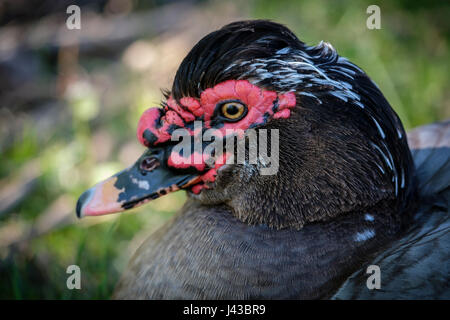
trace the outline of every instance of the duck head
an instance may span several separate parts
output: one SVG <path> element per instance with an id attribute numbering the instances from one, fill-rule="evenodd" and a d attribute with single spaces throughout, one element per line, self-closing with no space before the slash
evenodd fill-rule
<path id="1" fill-rule="evenodd" d="M 185 189 L 193 200 L 206 205 L 225 204 L 240 221 L 251 224 L 263 224 L 277 228 L 291 227 L 300 228 L 308 222 L 323 221 L 354 212 L 363 212 L 376 206 L 390 208 L 396 215 L 406 211 L 414 192 L 414 167 L 401 122 L 378 88 L 360 68 L 340 56 L 330 44 L 322 42 L 315 46 L 307 46 L 284 26 L 268 21 L 257 20 L 232 23 L 206 36 L 198 42 L 182 62 L 176 74 L 171 91 L 167 92 L 161 108 L 151 108 L 144 112 L 138 124 L 137 138 L 148 149 L 133 166 L 98 184 L 81 195 L 77 205 L 77 216 L 92 216 L 127 210 L 174 191 Z M 241 144 L 244 149 L 245 159 L 239 163 L 237 153 Z M 265 154 L 259 154 L 262 144 L 267 149 Z M 253 162 L 249 156 L 256 153 Z"/>

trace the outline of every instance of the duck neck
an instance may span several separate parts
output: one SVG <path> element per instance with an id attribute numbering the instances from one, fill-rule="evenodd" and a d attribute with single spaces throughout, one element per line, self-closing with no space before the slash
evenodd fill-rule
<path id="1" fill-rule="evenodd" d="M 236 291 L 230 296 L 237 297 L 243 285 L 246 285 L 245 294 L 242 298 L 325 298 L 332 294 L 348 276 L 362 266 L 368 257 L 396 237 L 400 229 L 391 226 L 386 214 L 380 210 L 369 212 L 356 212 L 328 221 L 307 224 L 299 230 L 293 228 L 275 229 L 263 224 L 249 225 L 234 217 L 228 206 L 204 206 L 193 200 L 189 200 L 185 206 L 182 214 L 177 218 L 175 223 L 181 226 L 196 229 L 193 239 L 189 239 L 190 253 L 190 261 L 195 261 L 191 268 L 201 267 L 202 272 L 206 275 L 210 273 L 214 281 L 204 285 L 214 287 L 213 292 L 221 292 L 221 287 Z M 293 288 L 292 283 L 300 284 Z"/>

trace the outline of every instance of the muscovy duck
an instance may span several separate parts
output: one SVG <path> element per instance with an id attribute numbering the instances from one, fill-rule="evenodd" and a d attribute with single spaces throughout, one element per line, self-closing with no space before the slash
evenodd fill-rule
<path id="1" fill-rule="evenodd" d="M 449 200 L 449 122 L 437 124 L 411 136 L 415 150 L 415 166 L 402 123 L 374 82 L 358 67 L 339 55 L 330 44 L 322 42 L 315 46 L 306 46 L 285 26 L 264 19 L 231 23 L 201 39 L 182 62 L 176 74 L 171 91 L 167 93 L 161 108 L 150 108 L 141 116 L 136 136 L 148 149 L 133 166 L 98 184 L 81 195 L 77 205 L 77 216 L 92 216 L 126 210 L 179 189 L 188 190 L 188 201 L 172 221 L 150 236 L 136 252 L 116 289 L 114 297 L 121 299 L 242 299 L 446 298 L 450 297 L 448 268 L 450 227 L 448 216 Z M 278 170 L 274 175 L 264 175 L 260 169 L 268 167 L 267 158 L 258 157 L 256 162 L 229 163 L 218 158 L 233 159 L 236 149 L 204 158 L 204 152 L 210 143 L 203 141 L 197 149 L 181 155 L 174 137 L 178 129 L 186 129 L 193 144 L 202 133 L 212 129 L 226 137 L 239 136 L 238 132 L 273 130 L 279 131 Z M 382 288 L 370 290 L 366 285 L 368 265 L 380 266 Z M 251 144 L 245 146 L 247 154 L 251 153 Z"/>

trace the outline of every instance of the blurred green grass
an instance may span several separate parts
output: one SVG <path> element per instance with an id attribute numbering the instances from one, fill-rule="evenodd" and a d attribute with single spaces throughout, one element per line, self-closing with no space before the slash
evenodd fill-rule
<path id="1" fill-rule="evenodd" d="M 168 195 L 132 212 L 109 217 L 75 221 L 73 210 L 77 197 L 91 185 L 132 163 L 133 156 L 143 151 L 134 137 L 137 121 L 143 110 L 158 103 L 160 98 L 159 87 L 169 84 L 173 74 L 167 75 L 167 79 L 149 79 L 148 73 L 155 72 L 155 64 L 144 70 L 136 70 L 127 66 L 123 56 L 114 59 L 79 55 L 79 68 L 84 75 L 59 99 L 69 116 L 63 123 L 54 123 L 51 131 L 42 138 L 33 118 L 26 117 L 18 141 L 0 151 L 0 179 L 6 183 L 19 175 L 28 163 L 35 162 L 38 173 L 34 187 L 19 204 L 0 217 L 0 299 L 108 299 L 131 253 L 146 235 L 169 219 L 186 199 L 183 192 Z M 450 117 L 449 71 L 449 6 L 435 2 L 412 3 L 401 1 L 378 4 L 381 8 L 382 30 L 370 30 L 366 28 L 366 9 L 373 1 L 352 2 L 348 1 L 296 1 L 254 0 L 245 3 L 233 1 L 235 15 L 229 17 L 230 22 L 238 17 L 270 19 L 285 24 L 294 31 L 301 40 L 309 44 L 315 44 L 322 40 L 332 43 L 339 53 L 358 65 L 376 82 L 399 115 L 407 129 Z M 68 290 L 66 286 L 66 267 L 72 264 L 80 265 L 82 273 L 82 290 Z M 39 74 L 42 81 L 57 76 L 54 66 L 49 65 Z M 162 38 L 141 39 L 148 45 L 158 46 Z M 209 6 L 213 12 L 218 2 L 204 2 L 198 6 Z M 59 224 L 57 213 L 65 211 L 69 213 Z M 48 216 L 47 220 L 39 220 L 43 216 Z M 213 30 L 205 29 L 203 35 Z"/>

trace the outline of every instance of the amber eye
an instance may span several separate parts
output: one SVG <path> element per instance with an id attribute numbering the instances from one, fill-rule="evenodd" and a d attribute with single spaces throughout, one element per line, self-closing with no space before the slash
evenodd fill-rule
<path id="1" fill-rule="evenodd" d="M 238 101 L 227 101 L 229 102 L 225 102 L 221 105 L 220 109 L 222 116 L 232 121 L 236 121 L 239 120 L 244 117 L 247 111 L 247 107 L 242 103 Z"/>

